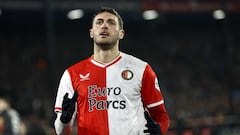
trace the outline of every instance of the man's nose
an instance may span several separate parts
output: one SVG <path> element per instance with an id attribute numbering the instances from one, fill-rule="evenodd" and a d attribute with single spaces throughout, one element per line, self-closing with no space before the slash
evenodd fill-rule
<path id="1" fill-rule="evenodd" d="M 108 27 L 108 23 L 106 22 L 105 21 L 102 25 L 102 29 L 107 29 Z"/>

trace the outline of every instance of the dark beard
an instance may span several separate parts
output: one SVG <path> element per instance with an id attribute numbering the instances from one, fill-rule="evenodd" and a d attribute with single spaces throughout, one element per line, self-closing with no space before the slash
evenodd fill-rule
<path id="1" fill-rule="evenodd" d="M 105 43 L 101 42 L 99 43 L 95 42 L 96 45 L 103 50 L 109 50 L 113 48 L 116 43 L 117 42 L 112 43 L 114 42 L 103 42 Z"/>

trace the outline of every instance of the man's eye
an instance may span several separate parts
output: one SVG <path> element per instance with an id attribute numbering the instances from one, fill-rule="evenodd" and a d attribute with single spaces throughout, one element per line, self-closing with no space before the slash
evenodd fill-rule
<path id="1" fill-rule="evenodd" d="M 102 21 L 97 21 L 96 24 L 102 24 Z"/>
<path id="2" fill-rule="evenodd" d="M 117 23 L 114 21 L 109 21 L 109 24 L 114 25 Z"/>

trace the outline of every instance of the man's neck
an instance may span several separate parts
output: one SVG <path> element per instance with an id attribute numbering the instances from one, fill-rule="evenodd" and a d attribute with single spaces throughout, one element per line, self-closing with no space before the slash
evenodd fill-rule
<path id="1" fill-rule="evenodd" d="M 116 46 L 111 49 L 107 50 L 103 50 L 97 47 L 94 47 L 94 50 L 93 59 L 98 62 L 104 64 L 110 63 L 111 62 L 119 56 L 120 52 L 118 46 Z"/>

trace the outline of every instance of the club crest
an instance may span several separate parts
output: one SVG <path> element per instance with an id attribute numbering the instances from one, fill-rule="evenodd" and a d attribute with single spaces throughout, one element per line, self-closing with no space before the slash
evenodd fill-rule
<path id="1" fill-rule="evenodd" d="M 129 70 L 126 70 L 122 71 L 121 75 L 124 80 L 131 80 L 133 77 L 133 72 Z"/>

